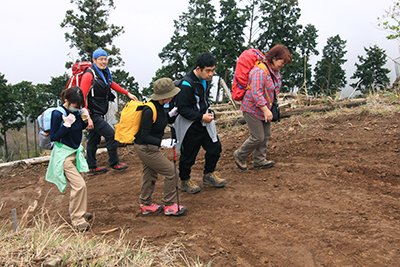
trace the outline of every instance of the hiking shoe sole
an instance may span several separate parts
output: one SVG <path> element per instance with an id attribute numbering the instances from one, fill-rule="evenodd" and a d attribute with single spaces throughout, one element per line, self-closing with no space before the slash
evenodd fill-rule
<path id="1" fill-rule="evenodd" d="M 274 161 L 270 161 L 265 164 L 260 166 L 254 166 L 254 169 L 267 169 L 273 167 L 275 163 Z"/>
<path id="2" fill-rule="evenodd" d="M 162 211 L 163 211 L 163 207 L 161 204 L 160 206 L 157 210 L 153 211 L 147 211 L 141 213 L 144 215 L 159 213 Z"/>
<path id="3" fill-rule="evenodd" d="M 127 168 L 126 166 L 125 168 L 117 169 L 111 168 L 112 171 L 117 172 L 122 172 L 126 170 Z"/>
<path id="4" fill-rule="evenodd" d="M 197 193 L 202 189 L 199 187 L 194 189 L 190 191 L 186 190 L 185 188 L 181 186 L 181 190 L 184 192 L 188 192 L 186 193 L 193 194 Z"/>
<path id="5" fill-rule="evenodd" d="M 187 209 L 186 207 L 182 207 L 179 211 L 170 213 L 169 212 L 165 212 L 163 213 L 167 216 L 173 215 L 174 216 L 178 216 L 183 214 Z"/>
<path id="6" fill-rule="evenodd" d="M 203 184 L 205 185 L 209 185 L 217 188 L 224 187 L 227 182 L 226 180 L 221 181 L 221 183 L 217 184 L 217 185 L 213 183 L 206 181 L 203 180 Z"/>
<path id="7" fill-rule="evenodd" d="M 235 162 L 238 168 L 242 170 L 247 170 L 247 166 L 242 166 L 240 163 L 240 161 L 236 154 L 236 150 L 233 154 L 233 156 L 235 160 Z"/>
<path id="8" fill-rule="evenodd" d="M 107 169 L 103 171 L 93 172 L 87 172 L 86 174 L 87 176 L 91 176 L 105 173 L 106 171 L 107 173 Z"/>
<path id="9" fill-rule="evenodd" d="M 86 223 L 81 223 L 83 224 L 80 224 L 76 226 L 75 227 L 76 230 L 83 233 L 84 232 L 89 231 L 90 229 L 90 224 Z"/>

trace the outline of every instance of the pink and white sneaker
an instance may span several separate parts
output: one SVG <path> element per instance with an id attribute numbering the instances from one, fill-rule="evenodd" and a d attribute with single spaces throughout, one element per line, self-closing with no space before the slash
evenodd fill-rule
<path id="1" fill-rule="evenodd" d="M 179 211 L 178 209 L 178 205 L 176 203 L 171 206 L 164 206 L 164 214 L 167 215 L 180 215 L 184 213 L 184 212 L 188 209 L 184 206 L 179 205 Z"/>
<path id="2" fill-rule="evenodd" d="M 138 203 L 140 204 L 140 208 L 143 215 L 146 215 L 152 213 L 158 213 L 162 211 L 163 210 L 163 206 L 154 204 L 155 203 L 151 203 L 151 205 L 147 206 L 142 205 L 144 204 Z"/>

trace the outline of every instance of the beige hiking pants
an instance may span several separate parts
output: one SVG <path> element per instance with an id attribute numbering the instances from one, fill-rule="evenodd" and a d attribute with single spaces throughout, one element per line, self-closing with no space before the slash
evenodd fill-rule
<path id="1" fill-rule="evenodd" d="M 69 210 L 71 221 L 73 226 L 76 226 L 85 222 L 84 216 L 87 210 L 87 189 L 86 184 L 82 176 L 78 171 L 76 167 L 76 153 L 74 153 L 66 158 L 64 162 L 64 173 L 67 180 L 70 183 L 71 189 L 70 195 Z"/>
<path id="2" fill-rule="evenodd" d="M 246 122 L 249 129 L 250 135 L 249 137 L 236 152 L 237 155 L 240 160 L 245 160 L 254 150 L 253 157 L 253 165 L 258 166 L 265 164 L 266 160 L 266 156 L 268 141 L 271 135 L 271 123 L 263 121 L 258 119 L 253 115 L 247 112 L 243 112 L 244 118 Z"/>
<path id="3" fill-rule="evenodd" d="M 152 194 L 154 190 L 157 179 L 159 174 L 165 177 L 164 184 L 164 195 L 161 201 L 163 205 L 169 206 L 176 203 L 176 184 L 178 179 L 177 172 L 173 163 L 166 158 L 162 153 L 160 147 L 153 145 L 141 145 L 135 144 L 134 149 L 138 156 L 142 162 L 143 170 L 143 180 L 141 190 L 140 200 L 141 204 L 146 205 L 146 206 L 151 204 L 153 199 Z M 173 153 L 173 149 L 168 149 L 168 152 Z"/>

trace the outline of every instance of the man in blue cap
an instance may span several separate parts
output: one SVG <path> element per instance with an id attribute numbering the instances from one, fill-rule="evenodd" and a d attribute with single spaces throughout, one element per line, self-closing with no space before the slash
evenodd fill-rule
<path id="1" fill-rule="evenodd" d="M 87 161 L 89 168 L 88 175 L 93 175 L 103 173 L 108 170 L 105 166 L 97 167 L 96 152 L 102 136 L 104 136 L 106 141 L 106 146 L 109 158 L 109 165 L 113 171 L 123 171 L 128 167 L 127 164 L 119 162 L 118 149 L 118 141 L 114 140 L 115 130 L 103 119 L 108 110 L 109 105 L 109 101 L 113 101 L 115 97 L 112 93 L 111 89 L 119 93 L 126 95 L 133 100 L 138 100 L 135 96 L 124 89 L 112 80 L 112 76 L 108 66 L 108 56 L 106 51 L 102 49 L 96 49 L 93 54 L 93 65 L 87 69 L 82 78 L 81 84 L 81 88 L 85 98 L 86 106 L 90 113 L 88 130 L 89 129 L 88 143 L 86 148 L 87 152 Z"/>

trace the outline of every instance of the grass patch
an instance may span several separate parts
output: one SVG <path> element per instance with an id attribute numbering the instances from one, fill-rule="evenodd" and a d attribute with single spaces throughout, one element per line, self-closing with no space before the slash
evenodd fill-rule
<path id="1" fill-rule="evenodd" d="M 118 239 L 109 239 L 104 236 L 98 236 L 90 232 L 84 233 L 80 233 L 76 231 L 66 222 L 59 224 L 53 222 L 43 208 L 41 213 L 38 217 L 34 217 L 28 222 L 22 222 L 18 227 L 17 231 L 12 230 L 11 221 L 5 220 L 0 223 L 0 266 L 142 266 L 188 266 L 192 267 L 211 266 L 212 261 L 206 265 L 202 264 L 198 256 L 193 256 L 178 239 L 172 241 L 161 248 L 155 247 L 148 245 L 144 239 L 136 241 L 134 245 L 128 242 L 125 237 L 127 233 L 122 229 Z"/>

